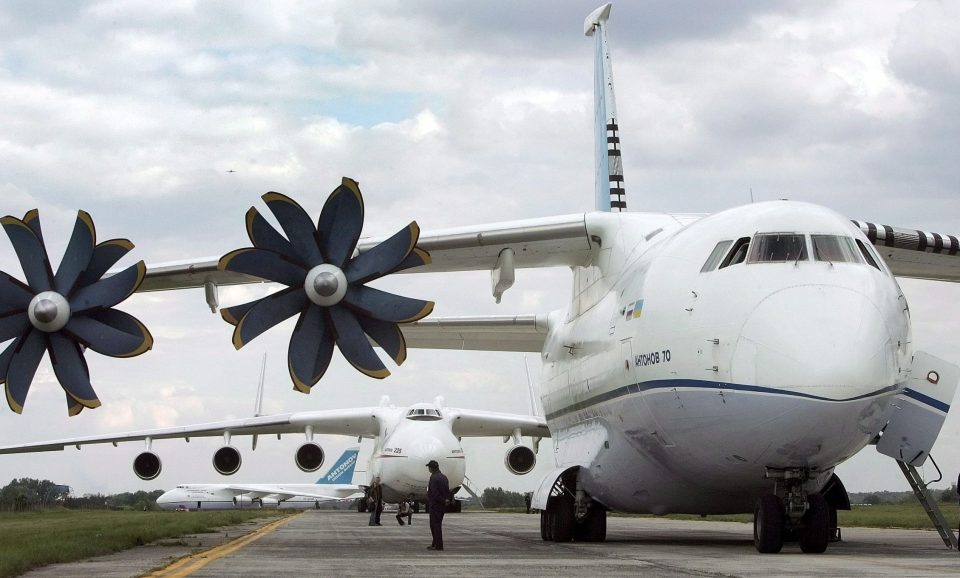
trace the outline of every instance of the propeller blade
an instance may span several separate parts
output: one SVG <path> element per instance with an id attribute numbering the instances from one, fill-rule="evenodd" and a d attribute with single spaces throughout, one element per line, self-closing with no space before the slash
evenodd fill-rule
<path id="1" fill-rule="evenodd" d="M 306 308 L 310 302 L 302 287 L 291 287 L 268 296 L 255 303 L 240 319 L 234 330 L 233 343 L 238 350 L 263 332 Z"/>
<path id="2" fill-rule="evenodd" d="M 63 295 L 68 295 L 73 289 L 82 273 L 89 265 L 96 243 L 96 232 L 94 224 L 89 214 L 84 211 L 80 210 L 77 216 L 75 226 L 69 242 L 54 278 L 55 291 Z"/>
<path id="3" fill-rule="evenodd" d="M 142 282 L 146 271 L 146 267 L 143 261 L 139 262 L 116 274 L 79 289 L 70 297 L 69 302 L 72 314 L 78 314 L 93 309 L 111 307 L 121 302 L 134 293 Z"/>
<path id="4" fill-rule="evenodd" d="M 411 222 L 410 224 L 368 251 L 351 260 L 344 269 L 344 275 L 349 283 L 365 283 L 383 276 L 396 269 L 414 249 L 419 237 L 420 230 L 416 222 Z"/>
<path id="5" fill-rule="evenodd" d="M 65 393 L 68 409 L 68 416 L 72 417 L 79 414 L 85 407 L 79 403 L 68 394 Z"/>
<path id="6" fill-rule="evenodd" d="M 328 263 L 343 269 L 345 261 L 352 255 L 360 236 L 364 218 L 364 204 L 357 182 L 344 177 L 341 184 L 328 197 L 321 212 L 318 222 L 317 229 L 319 242 Z"/>
<path id="7" fill-rule="evenodd" d="M 11 410 L 21 414 L 25 399 L 39 364 L 46 349 L 45 333 L 32 329 L 22 337 L 17 340 L 6 372 L 7 400 Z"/>
<path id="8" fill-rule="evenodd" d="M 220 312 L 223 319 L 232 325 L 236 326 L 249 309 L 255 305 L 261 300 L 257 299 L 256 300 L 243 304 L 226 308 L 221 308 Z"/>
<path id="9" fill-rule="evenodd" d="M 43 238 L 38 209 L 32 209 L 25 214 L 22 220 L 34 233 L 43 244 Z"/>
<path id="10" fill-rule="evenodd" d="M 255 248 L 270 250 L 292 259 L 300 260 L 296 252 L 290 242 L 285 238 L 258 212 L 256 208 L 251 207 L 246 214 L 246 225 L 248 236 Z"/>
<path id="11" fill-rule="evenodd" d="M 233 251 L 220 258 L 217 269 L 252 275 L 291 286 L 303 286 L 307 271 L 281 254 L 268 250 L 253 248 L 246 248 Z"/>
<path id="12" fill-rule="evenodd" d="M 0 384 L 6 383 L 7 373 L 11 359 L 20 339 L 18 339 L 8 345 L 0 355 Z"/>
<path id="13" fill-rule="evenodd" d="M 57 333 L 49 333 L 49 338 L 51 362 L 56 376 L 62 387 L 70 397 L 83 406 L 92 409 L 101 405 L 90 383 L 88 367 L 77 343 L 71 339 Z M 68 406 L 69 412 L 72 406 Z"/>
<path id="14" fill-rule="evenodd" d="M 392 322 L 382 321 L 376 319 L 365 317 L 360 317 L 359 321 L 363 331 L 381 347 L 394 361 L 397 365 L 401 365 L 406 359 L 406 348 L 405 339 L 397 324 Z"/>
<path id="15" fill-rule="evenodd" d="M 28 286 L 19 280 L 9 275 L 4 272 L 0 271 L 0 312 L 6 312 L 26 309 L 34 295 Z"/>
<path id="16" fill-rule="evenodd" d="M 7 373 L 14 353 L 21 339 L 19 338 L 7 347 L 0 355 L 0 384 L 4 384 L 6 399 L 11 410 L 17 413 L 21 413 L 29 386 L 29 382 L 26 383 L 26 387 L 22 387 L 16 390 L 12 389 L 7 382 Z"/>
<path id="17" fill-rule="evenodd" d="M 432 258 L 428 252 L 418 247 L 414 247 L 413 251 L 395 268 L 390 273 L 398 272 L 404 270 L 429 264 L 432 262 Z"/>
<path id="18" fill-rule="evenodd" d="M 324 262 L 317 244 L 316 230 L 310 217 L 299 204 L 287 196 L 274 192 L 268 192 L 261 197 L 276 218 L 286 234 L 293 248 L 305 267 L 309 269 Z"/>
<path id="19" fill-rule="evenodd" d="M 25 333 L 27 329 L 31 326 L 28 314 L 25 312 L 16 313 L 9 315 L 0 316 L 0 343 L 21 335 Z"/>
<path id="20" fill-rule="evenodd" d="M 291 337 L 288 350 L 288 369 L 296 390 L 305 393 L 309 393 L 312 386 L 316 384 L 325 372 L 331 360 L 334 344 L 334 336 L 328 325 L 327 315 L 322 307 L 316 306 L 310 306 L 301 315 Z"/>
<path id="21" fill-rule="evenodd" d="M 127 239 L 111 239 L 98 244 L 94 248 L 90 261 L 86 269 L 81 273 L 77 283 L 78 288 L 90 285 L 101 279 L 106 272 L 124 256 L 134 248 L 134 244 Z"/>
<path id="22" fill-rule="evenodd" d="M 384 321 L 391 321 L 401 323 L 416 321 L 428 315 L 433 309 L 433 302 L 404 297 L 361 285 L 357 285 L 349 288 L 343 299 L 343 303 L 347 304 L 363 315 Z"/>
<path id="23" fill-rule="evenodd" d="M 373 378 L 382 379 L 390 374 L 371 346 L 359 323 L 355 314 L 347 308 L 333 305 L 328 311 L 336 332 L 338 348 L 350 364 L 359 371 Z"/>
<path id="24" fill-rule="evenodd" d="M 0 220 L 16 252 L 28 283 L 34 291 L 39 292 L 50 290 L 52 286 L 53 275 L 45 248 L 43 244 L 31 227 L 16 217 L 6 216 Z"/>
<path id="25" fill-rule="evenodd" d="M 153 339 L 146 327 L 130 314 L 114 309 L 106 309 L 86 315 L 73 316 L 63 330 L 82 344 L 101 354 L 113 357 L 133 357 L 152 349 Z"/>

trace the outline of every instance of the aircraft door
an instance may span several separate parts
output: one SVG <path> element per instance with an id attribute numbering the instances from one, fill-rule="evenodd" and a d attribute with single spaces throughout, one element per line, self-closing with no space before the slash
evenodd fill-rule
<path id="1" fill-rule="evenodd" d="M 960 379 L 960 367 L 918 350 L 914 355 L 907 388 L 890 402 L 889 420 L 876 447 L 879 452 L 916 467 L 924 463 L 939 434 L 954 397 L 957 384 Z"/>

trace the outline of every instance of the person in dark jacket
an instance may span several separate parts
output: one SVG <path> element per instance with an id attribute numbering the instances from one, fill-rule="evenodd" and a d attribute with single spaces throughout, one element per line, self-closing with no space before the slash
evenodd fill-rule
<path id="1" fill-rule="evenodd" d="M 369 526 L 381 526 L 380 519 L 383 510 L 382 491 L 379 477 L 374 478 L 368 491 L 368 506 L 370 513 Z"/>
<path id="2" fill-rule="evenodd" d="M 427 549 L 431 550 L 443 551 L 442 524 L 445 508 L 451 496 L 447 477 L 440 472 L 439 465 L 435 460 L 431 460 L 426 464 L 431 474 L 428 484 L 427 501 L 429 512 L 430 526 L 433 542 Z"/>

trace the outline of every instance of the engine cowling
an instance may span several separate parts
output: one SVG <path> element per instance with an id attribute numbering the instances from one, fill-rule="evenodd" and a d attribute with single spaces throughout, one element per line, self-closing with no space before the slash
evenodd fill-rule
<path id="1" fill-rule="evenodd" d="M 154 480 L 160 473 L 162 468 L 162 464 L 158 455 L 149 451 L 144 451 L 137 456 L 133 463 L 133 468 L 135 473 L 140 479 L 147 480 Z"/>
<path id="2" fill-rule="evenodd" d="M 215 470 L 222 475 L 228 476 L 237 472 L 241 466 L 242 460 L 241 456 L 238 450 L 231 446 L 223 446 L 215 452 L 212 460 Z"/>
<path id="3" fill-rule="evenodd" d="M 308 442 L 301 445 L 298 449 L 295 455 L 295 462 L 298 468 L 305 472 L 313 472 L 319 469 L 323 464 L 325 456 L 323 449 L 317 444 L 313 442 Z"/>
<path id="4" fill-rule="evenodd" d="M 536 456 L 534 452 L 530 447 L 522 445 L 517 445 L 507 451 L 504 462 L 507 469 L 512 473 L 518 475 L 523 475 L 528 473 L 533 469 L 536 464 Z"/>

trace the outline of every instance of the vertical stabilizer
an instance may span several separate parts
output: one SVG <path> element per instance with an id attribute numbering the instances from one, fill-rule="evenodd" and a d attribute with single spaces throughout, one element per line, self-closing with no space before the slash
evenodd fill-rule
<path id="1" fill-rule="evenodd" d="M 358 459 L 359 447 L 353 447 L 347 449 L 341 456 L 339 460 L 330 468 L 324 476 L 317 480 L 316 484 L 351 484 L 354 471 Z"/>
<path id="2" fill-rule="evenodd" d="M 612 69 L 607 39 L 606 27 L 612 5 L 608 3 L 592 12 L 584 21 L 584 31 L 587 36 L 593 36 L 595 40 L 595 155 L 596 166 L 595 183 L 596 198 L 595 207 L 597 211 L 623 212 L 627 210 L 626 203 L 619 134 Z"/>

